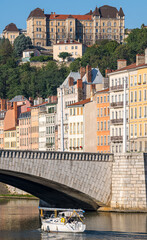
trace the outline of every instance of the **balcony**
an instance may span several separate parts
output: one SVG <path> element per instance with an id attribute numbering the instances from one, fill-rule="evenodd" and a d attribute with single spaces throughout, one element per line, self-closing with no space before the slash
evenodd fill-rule
<path id="1" fill-rule="evenodd" d="M 124 85 L 122 84 L 123 85 L 118 85 L 110 87 L 110 90 L 113 91 L 119 91 L 124 89 Z M 127 83 L 126 88 L 128 88 L 128 84 Z"/>
<path id="2" fill-rule="evenodd" d="M 116 102 L 110 103 L 110 106 L 115 108 L 119 107 L 117 108 L 122 107 L 123 107 L 123 101 L 121 102 Z M 127 100 L 126 105 L 128 105 L 128 101 Z"/>
<path id="3" fill-rule="evenodd" d="M 112 136 L 111 139 L 112 142 L 122 142 L 123 141 L 123 137 L 121 136 Z"/>
<path id="4" fill-rule="evenodd" d="M 111 124 L 117 125 L 122 124 L 123 124 L 123 118 L 119 118 L 121 119 L 113 119 L 111 120 Z M 128 123 L 128 118 L 126 119 L 127 121 Z"/>

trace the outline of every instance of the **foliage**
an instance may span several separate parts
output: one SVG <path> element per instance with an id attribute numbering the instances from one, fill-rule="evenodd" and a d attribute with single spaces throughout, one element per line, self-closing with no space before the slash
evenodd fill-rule
<path id="1" fill-rule="evenodd" d="M 23 34 L 19 35 L 14 41 L 14 49 L 16 56 L 21 56 L 23 51 L 28 48 L 32 48 L 32 43 L 30 37 L 27 37 Z"/>
<path id="2" fill-rule="evenodd" d="M 52 56 L 48 56 L 42 55 L 40 56 L 34 56 L 30 58 L 30 61 L 33 62 L 45 62 L 46 61 L 53 60 L 53 57 Z"/>
<path id="3" fill-rule="evenodd" d="M 71 53 L 65 52 L 61 52 L 58 56 L 58 57 L 63 59 L 63 61 L 67 58 L 73 55 L 69 54 Z"/>
<path id="4" fill-rule="evenodd" d="M 70 65 L 70 70 L 74 72 L 77 72 L 79 69 L 81 65 L 81 60 L 82 59 L 79 58 L 75 59 L 75 61 L 73 61 Z"/>

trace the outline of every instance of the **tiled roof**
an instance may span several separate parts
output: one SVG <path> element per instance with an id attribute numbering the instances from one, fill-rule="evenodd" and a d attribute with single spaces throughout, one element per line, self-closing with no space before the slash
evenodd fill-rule
<path id="1" fill-rule="evenodd" d="M 28 19 L 32 17 L 46 17 L 43 10 L 39 8 L 37 8 L 32 11 L 31 12 L 28 17 Z"/>
<path id="2" fill-rule="evenodd" d="M 48 104 L 48 102 L 44 102 L 44 103 L 32 106 L 29 108 L 33 108 L 42 106 Z"/>
<path id="3" fill-rule="evenodd" d="M 16 96 L 8 102 L 19 102 L 27 100 L 27 98 L 23 97 L 25 96 L 19 95 L 17 96 Z"/>
<path id="4" fill-rule="evenodd" d="M 120 9 L 118 13 L 118 14 L 120 17 L 124 17 L 125 15 L 121 7 L 120 8 Z"/>
<path id="5" fill-rule="evenodd" d="M 109 5 L 105 5 L 99 8 L 100 16 L 104 18 L 116 18 L 116 16 L 118 12 L 118 11 L 115 7 L 107 6 Z"/>
<path id="6" fill-rule="evenodd" d="M 69 18 L 69 15 L 57 14 L 53 15 L 55 14 L 50 14 L 52 15 L 47 15 L 45 16 L 51 20 L 56 19 L 63 20 L 67 20 L 65 19 Z M 72 19 L 73 18 L 80 20 L 92 20 L 92 16 L 90 15 L 72 15 Z"/>
<path id="7" fill-rule="evenodd" d="M 19 31 L 15 24 L 13 23 L 8 24 L 5 28 L 4 31 L 18 32 L 19 32 Z"/>
<path id="8" fill-rule="evenodd" d="M 77 106 L 82 105 L 83 105 L 91 101 L 91 99 L 89 98 L 84 100 L 83 100 L 72 104 L 67 107 Z"/>
<path id="9" fill-rule="evenodd" d="M 98 8 L 96 7 L 93 13 L 94 16 L 100 16 L 100 13 Z"/>
<path id="10" fill-rule="evenodd" d="M 92 76 L 91 83 L 89 83 L 89 84 L 93 83 L 91 84 L 102 84 L 103 78 L 102 74 L 101 73 L 98 68 L 92 68 L 91 72 Z M 89 82 L 87 80 L 87 76 L 86 73 L 82 79 L 83 82 Z"/>
<path id="11" fill-rule="evenodd" d="M 96 94 L 102 93 L 109 92 L 109 88 L 105 89 L 104 89 L 100 91 L 97 91 Z"/>
<path id="12" fill-rule="evenodd" d="M 108 74 L 109 75 L 110 75 L 116 72 L 128 70 L 133 69 L 140 67 L 146 66 L 147 68 L 147 64 L 136 65 L 136 63 L 134 63 L 132 64 L 127 66 L 123 68 L 118 69 L 114 71 L 113 72 Z"/>

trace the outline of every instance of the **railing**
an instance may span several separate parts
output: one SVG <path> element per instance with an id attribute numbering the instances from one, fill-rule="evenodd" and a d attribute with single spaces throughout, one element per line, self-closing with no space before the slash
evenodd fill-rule
<path id="1" fill-rule="evenodd" d="M 121 136 L 112 136 L 111 139 L 111 141 L 116 142 L 114 141 L 118 142 L 122 142 L 123 141 L 123 137 Z"/>
<path id="2" fill-rule="evenodd" d="M 121 119 L 113 119 L 111 120 L 111 124 L 123 124 L 123 118 L 119 118 Z M 128 123 L 128 118 L 126 120 Z"/>
<path id="3" fill-rule="evenodd" d="M 110 103 L 110 106 L 113 107 L 123 107 L 123 101 L 121 102 L 116 102 Z M 128 105 L 128 101 L 126 101 L 126 105 Z"/>
<path id="4" fill-rule="evenodd" d="M 15 158 L 32 159 L 51 160 L 58 160 L 79 161 L 87 161 L 112 162 L 113 160 L 113 154 L 105 154 L 95 153 L 91 153 L 67 152 L 58 152 L 50 151 L 52 152 L 36 151 L 29 151 L 23 150 L 25 151 L 13 150 L 0 150 L 0 158 Z"/>
<path id="5" fill-rule="evenodd" d="M 124 85 L 122 84 L 123 85 L 118 85 L 110 87 L 110 90 L 113 91 L 123 90 L 124 89 Z M 128 88 L 128 84 L 127 83 L 126 88 Z"/>

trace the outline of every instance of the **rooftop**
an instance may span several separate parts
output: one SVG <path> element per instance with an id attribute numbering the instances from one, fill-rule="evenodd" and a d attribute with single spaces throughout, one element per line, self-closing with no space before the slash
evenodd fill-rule
<path id="1" fill-rule="evenodd" d="M 8 102 L 17 102 L 26 101 L 28 99 L 24 97 L 25 96 L 19 95 L 17 96 L 16 96 Z"/>
<path id="2" fill-rule="evenodd" d="M 144 64 L 136 65 L 136 63 L 134 63 L 132 64 L 127 66 L 116 70 L 108 74 L 109 75 L 119 72 L 132 69 L 143 67 L 147 67 L 147 64 Z"/>
<path id="3" fill-rule="evenodd" d="M 91 101 L 91 99 L 90 98 L 83 100 L 72 104 L 67 107 L 77 106 L 81 105 L 79 106 L 84 105 L 87 103 Z"/>
<path id="4" fill-rule="evenodd" d="M 4 31 L 16 32 L 20 32 L 19 31 L 15 24 L 13 23 L 8 24 L 5 28 Z"/>

